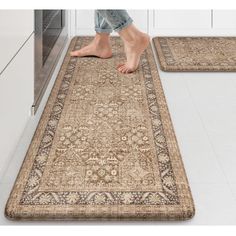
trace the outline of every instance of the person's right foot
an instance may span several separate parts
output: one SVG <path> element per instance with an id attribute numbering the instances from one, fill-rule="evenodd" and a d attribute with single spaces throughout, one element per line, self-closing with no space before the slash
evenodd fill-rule
<path id="1" fill-rule="evenodd" d="M 135 71 L 138 68 L 141 55 L 148 46 L 150 41 L 150 37 L 147 34 L 140 32 L 136 35 L 136 39 L 131 43 L 125 42 L 125 50 L 127 61 L 124 63 L 119 64 L 117 67 L 118 71 L 122 73 L 131 73 Z"/>
<path id="2" fill-rule="evenodd" d="M 101 38 L 100 36 L 96 35 L 92 42 L 88 45 L 84 47 L 79 50 L 73 51 L 70 54 L 71 56 L 76 57 L 95 56 L 104 59 L 109 58 L 112 56 L 112 50 L 111 48 L 109 36 Z"/>

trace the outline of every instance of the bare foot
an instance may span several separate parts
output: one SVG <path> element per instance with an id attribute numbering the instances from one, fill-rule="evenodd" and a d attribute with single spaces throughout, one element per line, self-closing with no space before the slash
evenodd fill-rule
<path id="1" fill-rule="evenodd" d="M 73 51 L 69 54 L 72 56 L 77 57 L 94 56 L 105 59 L 106 58 L 110 58 L 112 55 L 112 51 L 110 41 L 109 34 L 96 34 L 96 35 L 92 42 L 88 45 L 79 50 Z"/>
<path id="2" fill-rule="evenodd" d="M 131 73 L 135 71 L 138 67 L 139 66 L 140 58 L 141 55 L 148 46 L 150 41 L 150 37 L 147 34 L 140 32 L 133 42 L 124 42 L 126 56 L 127 60 L 126 63 L 119 64 L 117 67 L 118 71 L 122 73 Z"/>

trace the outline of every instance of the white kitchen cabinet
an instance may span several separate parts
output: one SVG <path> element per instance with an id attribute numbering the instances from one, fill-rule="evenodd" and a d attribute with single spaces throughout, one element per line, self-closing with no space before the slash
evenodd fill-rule
<path id="1" fill-rule="evenodd" d="M 76 22 L 75 20 L 76 33 L 80 35 L 94 35 L 95 31 L 94 30 L 94 10 L 76 10 Z M 128 10 L 128 12 L 133 19 L 135 24 L 136 25 L 143 31 L 147 32 L 148 26 L 148 11 L 146 10 Z"/>
<path id="2" fill-rule="evenodd" d="M 207 29 L 211 28 L 211 10 L 154 10 L 152 22 L 153 22 L 153 27 L 159 29 Z"/>
<path id="3" fill-rule="evenodd" d="M 11 62 L 8 66 L 0 76 L 0 148 L 1 152 L 0 159 L 0 177 L 6 168 L 8 164 L 11 159 L 11 157 L 30 116 L 31 107 L 33 103 L 34 93 L 33 95 L 34 88 L 33 83 L 34 79 L 34 36 L 32 35 Z"/>
<path id="4" fill-rule="evenodd" d="M 236 29 L 236 10 L 213 10 L 213 27 L 216 29 Z"/>
<path id="5" fill-rule="evenodd" d="M 34 29 L 34 10 L 0 10 L 0 50 L 1 54 L 0 57 L 0 74 L 6 66 L 29 37 L 33 33 Z"/>
<path id="6" fill-rule="evenodd" d="M 204 10 L 189 10 L 128 10 L 136 25 L 143 31 L 148 32 L 152 36 L 236 36 L 236 10 L 210 10 L 212 9 Z M 75 10 L 75 20 L 70 21 L 72 22 L 71 28 L 74 29 L 75 35 L 94 35 L 94 10 Z"/>
<path id="7" fill-rule="evenodd" d="M 76 16 L 75 22 L 76 32 L 80 35 L 89 35 L 94 34 L 94 10 L 76 10 L 75 18 Z"/>
<path id="8" fill-rule="evenodd" d="M 148 10 L 128 10 L 128 11 L 130 15 L 134 21 L 134 24 L 138 26 L 137 27 L 141 30 L 145 32 L 147 32 L 148 28 Z"/>

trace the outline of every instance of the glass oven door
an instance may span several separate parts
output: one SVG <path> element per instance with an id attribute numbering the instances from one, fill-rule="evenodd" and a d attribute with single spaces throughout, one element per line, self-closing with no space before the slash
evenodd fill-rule
<path id="1" fill-rule="evenodd" d="M 34 103 L 32 107 L 32 113 L 35 113 L 39 105 L 50 79 L 62 51 L 65 45 L 68 38 L 67 11 L 63 10 L 35 10 L 35 68 L 34 91 Z"/>
<path id="2" fill-rule="evenodd" d="M 61 32 L 64 26 L 64 17 L 63 10 L 43 10 L 43 64 L 44 64 L 48 57 Z"/>

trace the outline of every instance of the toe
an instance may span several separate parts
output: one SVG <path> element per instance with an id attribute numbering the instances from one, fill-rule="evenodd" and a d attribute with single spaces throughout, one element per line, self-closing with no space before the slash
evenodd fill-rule
<path id="1" fill-rule="evenodd" d="M 119 73 L 120 71 L 121 73 L 124 68 L 124 65 L 121 65 L 118 69 Z"/>
<path id="2" fill-rule="evenodd" d="M 121 73 L 126 73 L 127 69 L 126 65 L 124 65 L 121 69 Z"/>
<path id="3" fill-rule="evenodd" d="M 126 66 L 123 72 L 123 73 L 127 74 L 129 70 Z"/>
<path id="4" fill-rule="evenodd" d="M 123 68 L 119 71 L 123 74 L 125 70 L 124 68 Z"/>
<path id="5" fill-rule="evenodd" d="M 77 51 L 72 51 L 71 53 L 70 51 L 70 56 L 74 57 L 77 56 Z"/>
<path id="6" fill-rule="evenodd" d="M 119 63 L 121 64 L 118 64 L 116 68 L 118 69 L 125 64 L 123 63 Z"/>
<path id="7" fill-rule="evenodd" d="M 125 73 L 128 73 L 126 74 L 131 73 L 135 72 L 136 68 L 127 67 L 125 71 Z"/>

